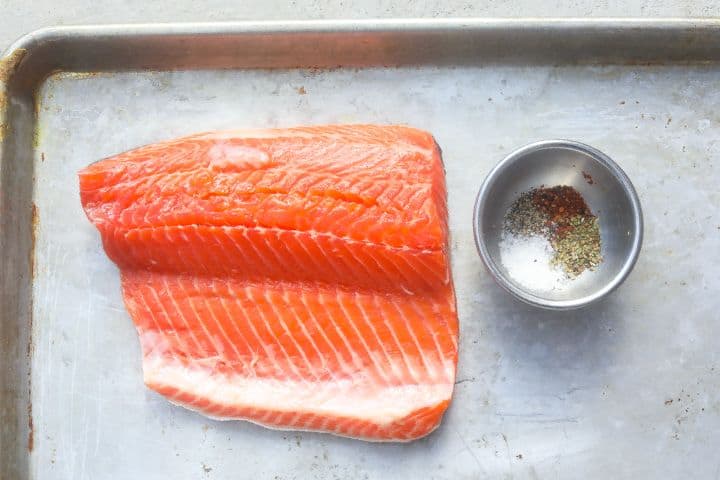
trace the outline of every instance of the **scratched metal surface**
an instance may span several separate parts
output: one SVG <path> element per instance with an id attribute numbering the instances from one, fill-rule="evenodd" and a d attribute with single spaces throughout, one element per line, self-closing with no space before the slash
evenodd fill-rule
<path id="1" fill-rule="evenodd" d="M 36 247 L 34 392 L 35 470 L 37 478 L 109 478 L 113 472 L 140 478 L 220 478 L 241 472 L 260 478 L 363 478 L 423 478 L 472 478 L 477 474 L 551 477 L 581 471 L 598 478 L 613 470 L 609 459 L 628 458 L 644 476 L 674 473 L 702 477 L 712 474 L 720 426 L 720 359 L 717 355 L 719 271 L 706 267 L 720 263 L 719 170 L 717 70 L 704 68 L 496 68 L 359 70 L 313 73 L 307 71 L 155 73 L 52 77 L 40 92 L 38 156 L 35 160 L 39 224 Z M 453 265 L 462 329 L 460 372 L 454 403 L 441 429 L 429 438 L 410 445 L 371 445 L 315 434 L 274 432 L 247 424 L 214 422 L 171 405 L 143 387 L 137 338 L 121 301 L 117 271 L 103 253 L 97 233 L 84 217 L 78 199 L 76 171 L 91 162 L 138 145 L 206 129 L 338 122 L 410 123 L 435 133 L 446 162 L 451 216 Z M 568 314 L 535 312 L 515 302 L 493 285 L 476 256 L 470 225 L 472 197 L 492 164 L 516 146 L 545 137 L 570 137 L 598 146 L 618 160 L 637 184 L 648 218 L 648 234 L 642 258 L 628 283 L 599 308 Z"/>
<path id="2" fill-rule="evenodd" d="M 720 188 L 719 66 L 526 66 L 495 63 L 483 66 L 444 66 L 319 70 L 190 71 L 53 75 L 37 94 L 37 133 L 33 156 L 37 215 L 31 368 L 34 444 L 30 457 L 31 479 L 175 478 L 376 479 L 578 478 L 716 478 L 720 472 L 716 453 L 720 440 L 720 357 L 717 346 L 720 329 Z M 440 428 L 428 438 L 406 445 L 365 443 L 318 434 L 271 431 L 244 422 L 215 422 L 171 404 L 142 385 L 139 342 L 122 302 L 117 270 L 103 253 L 98 234 L 85 218 L 78 200 L 77 170 L 98 159 L 140 145 L 201 130 L 328 123 L 332 122 L 407 123 L 433 132 L 442 148 L 447 170 L 452 238 L 452 259 L 461 326 L 460 364 L 454 400 Z M 636 268 L 624 285 L 607 300 L 584 311 L 544 313 L 519 303 L 494 285 L 475 252 L 471 222 L 473 198 L 485 174 L 504 154 L 530 141 L 558 137 L 576 139 L 605 151 L 625 169 L 639 191 L 646 219 L 644 248 Z"/>

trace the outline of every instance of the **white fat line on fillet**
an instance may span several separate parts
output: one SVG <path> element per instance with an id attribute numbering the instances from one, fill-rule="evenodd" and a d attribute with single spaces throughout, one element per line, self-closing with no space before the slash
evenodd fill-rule
<path id="1" fill-rule="evenodd" d="M 221 418 L 227 416 L 231 416 L 236 409 L 237 408 L 231 405 L 226 405 L 216 411 L 214 411 L 210 414 Z M 259 416 L 257 409 L 254 408 L 249 410 L 249 416 Z M 207 410 L 208 413 L 211 410 Z"/>
<path id="2" fill-rule="evenodd" d="M 145 309 L 155 326 L 158 338 L 163 338 L 163 331 L 160 327 L 155 317 L 154 311 L 150 307 L 148 302 L 143 292 L 143 286 L 134 286 L 136 293 L 137 291 L 137 296 L 144 305 Z M 178 361 L 176 355 L 175 348 L 170 347 L 166 352 L 161 352 L 165 354 L 169 353 L 174 361 Z M 184 350 L 188 351 L 186 340 L 182 337 L 175 336 Z M 168 316 L 166 311 L 161 305 L 158 300 L 158 308 L 166 318 L 169 323 L 172 324 L 172 322 Z M 157 297 L 153 288 L 148 288 L 156 298 Z M 144 374 L 144 379 L 147 383 L 147 378 Z M 143 364 L 146 357 L 148 356 L 144 355 Z M 142 313 L 138 314 L 142 316 Z"/>
<path id="3" fill-rule="evenodd" d="M 144 367 L 147 373 L 148 383 L 153 389 L 160 390 L 169 387 L 178 393 L 172 395 L 177 403 L 187 407 L 186 402 L 177 402 L 179 396 L 190 396 L 193 405 L 205 400 L 211 407 L 204 409 L 191 408 L 205 413 L 210 410 L 225 411 L 212 406 L 226 405 L 238 410 L 255 409 L 265 413 L 254 418 L 236 417 L 258 422 L 262 422 L 279 415 L 309 414 L 325 417 L 318 430 L 327 429 L 327 423 L 338 417 L 354 422 L 371 423 L 382 429 L 423 409 L 434 407 L 450 399 L 452 384 L 420 385 L 408 385 L 365 391 L 351 387 L 341 390 L 345 394 L 323 395 L 324 401 L 319 403 L 314 399 L 327 388 L 335 389 L 335 385 L 300 385 L 292 381 L 280 382 L 215 375 L 205 369 L 193 369 L 180 365 L 163 364 L 164 357 L 145 357 Z M 426 417 L 427 411 L 418 417 Z M 229 418 L 214 417 L 223 420 Z"/>
<path id="4" fill-rule="evenodd" d="M 186 326 L 187 330 L 197 349 L 201 353 L 203 357 L 209 357 L 208 352 L 203 347 L 201 343 L 196 336 L 183 311 L 179 307 L 175 299 L 175 297 L 172 293 L 168 282 L 167 277 L 163 276 L 162 280 L 166 290 L 167 296 L 170 300 L 178 316 Z M 179 335 L 175 327 L 175 323 L 171 321 L 171 325 L 176 336 L 180 336 Z M 157 298 L 159 303 L 160 300 L 155 291 L 154 294 Z M 196 316 L 197 312 L 193 309 Z M 187 351 L 185 352 L 188 354 L 191 352 Z"/>
<path id="5" fill-rule="evenodd" d="M 424 313 L 418 307 L 415 302 L 409 302 L 411 307 L 416 313 L 420 319 L 421 319 L 419 323 L 425 328 L 426 335 L 428 335 L 432 338 L 435 349 L 437 356 L 437 361 L 432 363 L 438 363 L 443 365 L 444 361 L 444 356 L 441 348 L 437 339 L 437 334 L 434 328 L 430 330 L 429 326 L 430 322 L 427 322 L 424 318 Z M 438 372 L 434 367 L 431 372 L 434 376 L 434 378 L 437 378 Z M 435 313 L 436 319 L 439 314 Z M 445 317 L 440 316 L 441 319 Z"/>
<path id="6" fill-rule="evenodd" d="M 286 265 L 281 256 L 277 251 L 270 243 L 269 239 L 270 239 L 271 235 L 264 235 L 261 237 L 264 247 L 265 247 L 264 251 L 269 252 L 276 259 L 277 265 L 281 268 Z M 274 234 L 275 238 L 277 238 L 277 233 Z"/>
<path id="7" fill-rule="evenodd" d="M 270 307 L 281 327 L 287 336 L 300 354 L 305 363 L 308 373 L 314 377 L 315 381 L 319 380 L 316 370 L 309 360 L 303 348 L 299 343 L 288 327 L 286 322 L 284 319 L 282 314 L 277 311 L 274 300 L 268 296 L 268 290 L 263 290 L 262 293 L 267 303 Z M 294 359 L 289 359 L 294 369 L 297 371 L 297 365 L 296 367 Z M 302 375 L 299 371 L 298 373 L 302 378 Z"/>
<path id="8" fill-rule="evenodd" d="M 408 259 L 403 256 L 397 255 L 399 256 L 394 255 L 388 258 L 389 261 L 406 281 L 407 286 L 412 286 L 411 278 L 405 273 L 408 269 L 418 273 L 419 280 L 427 287 L 433 286 L 427 281 L 426 277 L 419 273 L 418 269 L 413 266 Z M 401 262 L 405 263 L 409 268 L 404 270 L 399 263 Z"/>
<path id="9" fill-rule="evenodd" d="M 180 308 L 175 299 L 175 295 L 173 294 L 166 276 L 162 275 L 153 277 L 159 280 L 161 279 L 165 289 L 165 291 L 176 313 L 175 319 L 180 319 L 184 323 L 188 333 L 198 351 L 205 357 L 209 356 L 207 351 L 202 346 L 183 311 Z M 175 327 L 175 322 L 170 320 L 170 324 L 176 336 L 180 336 Z M 158 303 L 162 305 L 162 303 L 157 293 L 156 289 L 152 289 Z M 171 319 L 168 311 L 166 315 L 169 320 Z M 197 316 L 197 312 L 193 309 L 193 313 Z M 187 351 L 185 352 L 189 354 L 191 352 Z"/>
<path id="10" fill-rule="evenodd" d="M 121 245 L 130 252 L 131 256 L 136 259 L 141 258 L 148 258 L 150 264 L 155 265 L 157 261 L 152 253 L 153 252 L 152 243 L 157 242 L 156 235 L 163 233 L 167 240 L 167 231 L 161 232 L 156 231 L 150 232 L 150 241 L 139 241 L 142 233 L 129 231 L 124 233 L 124 237 Z M 184 268 L 189 268 L 186 259 L 182 258 L 177 251 L 173 251 L 174 256 Z M 135 242 L 134 240 L 127 238 L 135 232 Z M 117 232 L 121 232 L 121 229 L 116 229 Z"/>
<path id="11" fill-rule="evenodd" d="M 291 304 L 287 290 L 288 289 L 283 289 L 282 293 L 282 297 L 285 304 L 285 308 L 295 319 L 300 329 L 305 337 L 311 345 L 320 361 L 322 371 L 329 373 L 332 379 L 335 380 L 336 378 L 333 372 L 327 367 L 327 360 L 325 356 L 318 347 L 315 341 L 309 333 L 304 322 L 297 313 Z M 318 378 L 316 374 L 316 378 Z"/>
<path id="12" fill-rule="evenodd" d="M 254 366 L 257 360 L 258 355 L 245 338 L 244 334 L 240 330 L 234 317 L 230 313 L 225 302 L 225 297 L 218 291 L 216 281 L 210 280 L 209 284 L 215 298 L 217 298 L 220 305 L 233 328 L 236 334 L 236 338 L 243 342 L 248 352 L 251 352 L 252 356 L 248 370 L 249 373 L 254 372 Z M 228 339 L 230 338 L 230 334 L 225 329 L 221 322 L 219 322 L 221 329 Z M 231 344 L 235 347 L 235 342 L 231 340 Z"/>
<path id="13" fill-rule="evenodd" d="M 217 341 L 217 337 L 211 334 L 207 327 L 204 316 L 199 313 L 197 309 L 192 295 L 187 295 L 187 303 L 191 309 L 197 324 L 199 324 L 204 334 L 212 345 L 216 353 L 216 357 L 224 361 L 227 360 L 222 343 Z M 197 277 L 193 278 L 192 286 L 195 290 L 195 292 L 207 308 L 205 296 L 202 296 L 197 288 Z M 185 290 L 188 294 L 186 285 L 183 281 L 182 285 Z M 209 358 L 208 352 L 204 350 L 205 355 Z M 211 312 L 210 316 L 214 316 Z M 205 308 L 206 311 L 210 309 Z"/>
<path id="14" fill-rule="evenodd" d="M 215 315 L 214 309 L 210 306 L 206 297 L 199 294 L 200 290 L 198 286 L 198 279 L 196 276 L 193 280 L 193 285 L 199 297 L 201 297 L 203 303 L 206 310 L 217 327 L 225 341 L 230 345 L 232 350 L 235 354 L 235 359 L 243 365 L 243 369 L 248 372 L 251 370 L 245 358 L 240 353 L 235 342 L 231 340 L 227 332 L 222 324 Z"/>
<path id="15" fill-rule="evenodd" d="M 419 378 L 407 356 L 405 351 L 402 347 L 402 345 L 397 336 L 395 331 L 392 327 L 390 323 L 388 323 L 386 315 L 381 306 L 378 302 L 377 296 L 372 296 L 373 303 L 377 309 L 381 314 L 383 321 L 397 346 L 397 348 L 401 355 L 406 366 L 407 371 L 412 378 L 415 383 L 420 383 Z"/>
<path id="16" fill-rule="evenodd" d="M 304 242 L 299 239 L 299 235 L 291 234 L 294 238 L 297 245 L 306 253 L 308 258 L 312 263 L 314 267 L 323 272 L 328 271 L 337 275 L 340 275 L 334 265 L 329 262 L 323 264 L 318 260 L 316 256 L 312 254 Z M 319 246 L 317 241 L 313 239 L 313 244 L 322 254 L 322 250 Z"/>
<path id="17" fill-rule="evenodd" d="M 138 257 L 137 250 L 136 246 L 131 243 L 125 241 L 124 234 L 122 234 L 120 229 L 118 229 L 113 226 L 106 227 L 109 232 L 108 236 L 109 238 L 108 243 L 112 243 L 112 249 L 119 258 L 121 251 L 123 254 L 125 253 L 122 248 L 118 248 L 119 245 L 123 245 L 124 243 L 128 243 L 127 248 L 130 252 L 130 254 L 136 258 Z"/>
<path id="18" fill-rule="evenodd" d="M 358 419 L 353 419 L 348 423 L 347 430 L 353 433 L 350 434 L 357 436 L 361 436 L 360 434 L 366 425 L 366 423 Z"/>
<path id="19" fill-rule="evenodd" d="M 321 419 L 320 423 L 317 428 L 317 431 L 327 431 L 328 427 L 328 423 L 329 423 L 331 419 L 328 415 L 323 417 L 321 415 Z"/>
<path id="20" fill-rule="evenodd" d="M 451 298 L 445 299 L 446 305 L 450 307 L 450 312 L 456 313 L 455 304 L 455 300 L 454 291 L 451 289 L 450 293 L 447 295 Z M 442 313 L 440 309 L 440 302 L 431 302 L 431 307 L 434 313 L 440 318 L 444 318 Z M 449 321 L 447 322 L 449 331 L 457 332 L 457 318 L 455 314 L 449 319 L 454 321 L 456 325 L 450 325 Z M 455 352 L 458 350 L 457 335 L 449 335 Z"/>
<path id="21" fill-rule="evenodd" d="M 224 265 L 230 265 L 233 263 L 233 259 L 228 253 L 224 245 L 220 241 L 219 236 L 215 235 L 209 235 L 218 247 L 218 251 L 222 257 Z M 235 249 L 235 254 L 239 256 L 242 260 L 243 264 L 249 263 L 250 253 L 245 251 L 225 230 L 223 233 L 231 242 Z M 202 239 L 199 233 L 197 233 L 198 228 L 195 226 L 196 236 L 201 243 Z"/>
<path id="22" fill-rule="evenodd" d="M 337 242 L 339 243 L 333 247 L 339 249 L 344 249 L 345 252 L 355 260 L 356 264 L 351 264 L 344 260 L 344 256 L 337 256 L 343 263 L 344 268 L 350 273 L 347 275 L 354 277 L 359 280 L 358 270 L 362 270 L 367 276 L 367 278 L 372 278 L 376 277 L 366 264 L 367 263 L 360 260 L 350 248 L 343 242 Z M 334 256 L 330 251 L 327 256 Z"/>
<path id="23" fill-rule="evenodd" d="M 426 427 L 430 422 L 430 418 L 431 412 L 423 411 L 412 415 L 411 418 L 412 418 L 414 427 L 408 434 L 409 438 L 417 435 L 418 431 L 423 428 L 428 428 Z M 439 422 L 436 423 L 439 424 Z"/>
<path id="24" fill-rule="evenodd" d="M 338 263 L 336 263 L 335 256 L 330 253 L 326 252 L 321 248 L 317 239 L 318 235 L 315 233 L 311 233 L 310 237 L 318 251 L 320 251 L 323 255 L 323 260 L 331 267 L 333 271 L 337 276 L 337 278 L 343 278 L 342 266 L 338 267 Z M 299 241 L 298 243 L 303 243 Z"/>
<path id="25" fill-rule="evenodd" d="M 275 353 L 267 347 L 266 343 L 262 341 L 252 320 L 248 315 L 246 309 L 239 306 L 237 309 L 241 314 L 246 324 L 247 324 L 255 339 L 265 352 L 267 359 L 271 361 L 276 373 L 280 376 L 282 376 L 286 373 L 279 365 L 275 357 Z M 228 310 L 226 309 L 228 316 L 228 318 L 233 318 Z M 240 331 L 238 326 L 238 331 L 239 335 L 244 335 Z M 234 293 L 233 289 L 230 293 Z M 224 302 L 222 307 L 225 307 Z"/>
<path id="26" fill-rule="evenodd" d="M 256 307 L 257 315 L 267 331 L 273 339 L 273 345 L 276 345 L 281 351 L 285 358 L 290 369 L 296 376 L 298 381 L 302 383 L 308 383 L 307 378 L 305 380 L 290 356 L 278 338 L 273 331 L 269 323 L 265 317 L 261 315 L 261 310 Z M 246 296 L 252 301 L 254 305 L 259 305 L 252 293 L 253 287 L 245 286 L 242 290 L 244 291 Z M 242 307 L 239 309 L 244 312 L 250 323 L 252 321 L 247 314 L 248 312 Z M 274 355 L 270 357 L 275 364 L 278 365 L 276 358 Z"/>
<path id="27" fill-rule="evenodd" d="M 414 344 L 418 351 L 418 354 L 426 371 L 430 376 L 432 378 L 436 378 L 436 373 L 434 367 L 431 367 L 430 363 L 426 357 L 424 349 L 422 348 L 412 327 L 405 313 L 397 304 L 396 300 L 392 298 L 389 302 L 398 313 L 403 320 L 405 326 Z M 424 323 L 421 315 L 418 322 L 421 326 Z M 403 303 L 413 303 L 413 299 L 410 300 Z"/>
<path id="28" fill-rule="evenodd" d="M 287 424 L 293 426 L 297 424 L 299 419 L 300 419 L 302 414 L 301 412 L 298 412 L 285 422 Z"/>
<path id="29" fill-rule="evenodd" d="M 378 271 L 387 272 L 390 267 L 394 269 L 394 275 L 403 279 L 403 282 L 398 282 L 401 289 L 405 290 L 409 289 L 411 285 L 408 281 L 408 279 L 403 273 L 397 266 L 394 260 L 395 255 L 381 257 L 387 262 L 385 264 L 381 264 L 376 255 L 380 255 L 380 252 L 376 252 L 371 249 L 367 252 L 367 254 L 374 262 L 378 267 Z M 346 247 L 349 252 L 350 248 Z"/>
<path id="30" fill-rule="evenodd" d="M 180 253 L 179 249 L 175 249 L 176 255 L 178 259 L 182 264 L 185 270 L 189 272 L 192 267 L 191 259 L 186 257 Z M 195 252 L 197 249 L 191 249 L 192 257 L 196 263 L 200 263 L 202 268 L 204 269 L 206 273 L 210 271 L 209 270 L 205 263 L 200 260 Z M 168 244 L 173 242 L 173 238 L 170 238 L 168 230 L 164 230 L 165 232 L 165 240 Z M 189 240 L 184 231 L 188 229 L 183 229 L 181 237 L 189 245 Z M 192 231 L 196 231 L 196 229 L 191 229 Z"/>
<path id="31" fill-rule="evenodd" d="M 326 307 L 323 296 L 326 295 L 321 291 L 317 291 L 316 296 L 318 303 L 330 320 L 328 324 L 332 326 L 341 341 L 340 350 L 336 350 L 340 356 L 338 360 L 340 365 L 349 377 L 351 377 L 357 373 L 364 370 L 362 362 L 346 337 L 337 325 L 336 318 L 330 316 L 330 310 Z M 350 357 L 350 360 L 355 367 L 353 368 L 348 365 L 342 355 L 341 351 L 343 344 Z M 305 300 L 305 295 L 301 293 L 300 297 L 308 313 L 316 319 L 315 312 L 310 309 Z M 315 322 L 319 325 L 320 322 Z"/>
<path id="32" fill-rule="evenodd" d="M 273 412 L 275 411 L 269 409 L 265 409 L 263 414 L 258 418 L 258 421 L 263 423 L 260 423 L 262 426 L 264 422 L 269 422 L 271 418 L 277 414 L 277 412 Z"/>
<path id="33" fill-rule="evenodd" d="M 442 246 L 435 248 L 416 248 L 405 245 L 401 246 L 396 246 L 363 239 L 357 239 L 342 235 L 314 230 L 302 230 L 289 228 L 258 226 L 236 225 L 222 225 L 195 223 L 187 223 L 189 224 L 166 225 L 154 226 L 150 225 L 122 227 L 116 227 L 123 230 L 126 234 L 131 232 L 144 230 L 165 229 L 199 228 L 197 227 L 226 230 L 237 229 L 254 230 L 258 232 L 288 232 L 300 235 L 306 235 L 312 237 L 325 237 L 344 242 L 348 244 L 357 244 L 397 252 L 410 252 L 416 254 L 431 254 L 442 250 Z"/>
<path id="34" fill-rule="evenodd" d="M 312 242 L 304 242 L 299 234 L 292 233 L 288 234 L 292 240 L 292 245 L 297 247 L 302 251 L 299 255 L 306 257 L 311 268 L 307 270 L 312 271 L 314 269 L 322 275 L 335 275 L 336 278 L 340 279 L 347 274 L 346 268 L 343 272 L 339 270 L 337 264 L 332 261 L 331 256 L 320 245 L 316 237 L 311 237 Z M 312 251 L 316 251 L 318 255 L 313 255 Z"/>
<path id="35" fill-rule="evenodd" d="M 425 423 L 424 418 L 421 417 L 420 419 L 416 419 L 413 423 L 413 428 L 408 432 L 406 434 L 408 438 L 411 438 L 415 436 L 420 428 L 426 426 L 424 425 Z"/>
<path id="36" fill-rule="evenodd" d="M 289 425 L 286 419 L 287 416 L 288 418 L 288 412 L 280 411 L 276 411 L 267 421 L 272 424 L 280 426 L 281 425 Z"/>
<path id="37" fill-rule="evenodd" d="M 361 360 L 354 349 L 351 346 L 350 342 L 339 327 L 337 326 L 339 322 L 335 322 L 336 318 L 331 318 L 330 322 L 345 346 L 356 369 L 356 371 L 363 371 L 364 367 Z M 325 312 L 331 311 L 326 307 L 325 300 L 325 292 L 318 291 L 317 296 L 318 302 Z M 312 311 L 308 310 L 309 315 L 315 315 Z"/>
<path id="38" fill-rule="evenodd" d="M 292 269 L 297 269 L 300 271 L 306 271 L 309 267 L 309 265 L 303 264 L 301 257 L 291 252 L 288 246 L 288 239 L 279 232 L 274 232 L 272 235 L 264 236 L 264 238 L 269 239 L 265 241 L 269 248 L 271 239 L 276 247 L 274 249 L 277 255 L 282 260 L 278 267 L 286 271 Z"/>
<path id="39" fill-rule="evenodd" d="M 248 243 L 250 247 L 255 254 L 257 259 L 269 270 L 272 271 L 272 265 L 268 263 L 264 255 L 258 250 L 253 241 L 249 238 L 247 230 L 242 231 L 242 235 Z M 229 232 L 225 229 L 223 229 L 226 236 L 235 246 L 238 251 L 242 250 L 242 248 L 235 240 Z"/>
<path id="40" fill-rule="evenodd" d="M 312 312 L 305 300 L 303 292 L 298 297 L 304 308 L 304 310 L 315 325 L 316 331 L 318 331 L 326 343 L 330 348 L 334 354 L 338 365 L 339 365 L 345 375 L 350 375 L 354 372 L 348 369 L 346 364 L 336 347 L 334 343 L 330 341 L 325 331 L 321 326 L 315 315 Z M 287 290 L 285 290 L 285 294 L 287 294 Z"/>
<path id="41" fill-rule="evenodd" d="M 346 375 L 350 377 L 358 370 L 362 370 L 362 366 L 356 354 L 353 350 L 345 337 L 337 326 L 334 318 L 330 318 L 329 324 L 333 326 L 335 331 L 349 353 L 350 359 L 356 369 L 351 368 L 344 359 L 342 353 L 336 349 L 334 343 L 330 342 L 313 311 L 307 303 L 304 292 L 300 293 L 299 297 L 307 313 L 314 321 L 318 327 L 318 331 L 322 332 L 324 337 L 332 347 L 338 356 L 338 364 L 343 370 Z M 315 293 L 318 302 L 329 317 L 329 309 L 326 308 L 323 299 L 323 293 L 319 290 Z"/>
<path id="42" fill-rule="evenodd" d="M 373 424 L 366 422 L 366 423 L 363 427 L 358 429 L 356 433 L 357 433 L 357 436 L 363 438 L 368 436 L 370 431 L 375 427 L 377 426 Z"/>
<path id="43" fill-rule="evenodd" d="M 390 381 L 386 373 L 377 360 L 375 353 L 370 349 L 364 337 L 358 329 L 354 319 L 347 311 L 342 301 L 342 295 L 338 292 L 336 292 L 336 300 L 338 305 L 342 311 L 347 323 L 352 327 L 363 346 L 369 359 L 371 360 L 378 374 L 383 380 L 385 385 L 389 385 Z"/>
<path id="44" fill-rule="evenodd" d="M 227 265 L 231 260 L 230 256 L 226 254 L 225 248 L 222 248 L 223 246 L 216 235 L 211 235 L 210 238 L 212 240 L 213 244 L 217 246 L 217 253 L 214 255 L 217 257 L 221 257 L 220 259 L 223 264 Z M 206 244 L 207 240 L 200 235 L 198 227 L 193 227 L 191 230 L 194 237 L 193 237 L 196 242 L 201 245 Z M 243 262 L 247 261 L 245 256 L 243 252 L 239 250 L 238 255 L 242 258 Z"/>
<path id="45" fill-rule="evenodd" d="M 380 252 L 375 252 L 371 249 L 364 253 L 368 254 L 367 255 L 373 262 L 377 267 L 379 271 L 383 272 L 387 272 L 387 267 L 382 266 L 376 255 Z M 345 248 L 358 263 L 359 264 L 364 264 L 352 251 L 346 244 L 342 244 Z M 401 283 L 400 288 L 407 292 L 408 286 Z M 413 292 L 409 294 L 414 294 Z"/>
<path id="46" fill-rule="evenodd" d="M 199 264 L 206 274 L 209 274 L 210 271 L 205 262 L 200 259 L 197 254 L 197 249 L 190 249 L 192 258 L 194 259 L 196 264 Z M 189 229 L 183 229 L 178 232 L 180 236 L 185 242 L 188 245 L 192 244 L 185 231 Z M 166 232 L 166 238 L 169 244 L 170 240 L 167 235 L 167 230 Z M 196 232 L 198 229 L 190 229 Z"/>
<path id="47" fill-rule="evenodd" d="M 397 380 L 403 380 L 398 370 L 396 362 L 390 356 L 386 348 L 385 342 L 382 341 L 373 322 L 369 318 L 364 308 L 363 307 L 362 298 L 358 292 L 354 292 L 355 305 L 360 313 L 363 320 L 373 333 L 375 339 L 380 346 L 386 361 L 389 369 L 394 375 Z"/>
<path id="48" fill-rule="evenodd" d="M 115 240 L 118 244 L 122 245 L 124 244 L 128 246 L 126 247 L 135 258 L 142 258 L 139 249 L 142 248 L 147 252 L 148 248 L 146 241 L 142 243 L 138 242 L 127 241 L 128 232 L 121 234 L 121 229 L 115 229 L 116 235 L 115 234 L 116 239 Z M 124 248 L 114 248 L 118 252 L 122 252 Z"/>
<path id="49" fill-rule="evenodd" d="M 138 312 L 136 308 L 129 309 L 131 317 L 134 321 L 140 340 L 143 356 L 154 354 L 164 354 L 168 353 L 168 343 L 161 332 L 159 325 L 145 297 L 142 292 L 142 287 L 134 287 L 135 293 L 133 303 L 137 303 L 137 306 L 144 309 L 155 328 L 140 328 L 134 318 L 140 317 L 144 314 Z M 174 353 L 170 348 L 169 353 L 171 351 L 174 359 Z"/>
<path id="50" fill-rule="evenodd" d="M 346 417 L 341 419 L 336 423 L 330 426 L 330 431 L 335 433 L 346 432 L 351 435 L 358 436 L 358 432 L 352 427 L 355 422 L 353 418 Z"/>
<path id="51" fill-rule="evenodd" d="M 434 257 L 427 258 L 427 255 L 414 255 L 413 258 L 420 266 L 424 267 L 424 271 L 427 272 L 427 276 L 434 278 L 442 285 L 449 283 L 449 259 L 444 251 L 433 252 L 436 254 L 441 253 L 444 257 L 443 261 L 437 264 L 437 262 L 429 263 Z M 403 261 L 407 262 L 409 265 L 409 260 L 403 257 L 401 257 Z M 420 274 L 424 278 L 426 276 L 421 273 Z M 438 266 L 440 270 L 438 274 Z M 419 272 L 417 268 L 414 269 Z"/>
<path id="52" fill-rule="evenodd" d="M 305 414 L 306 417 L 303 423 L 303 427 L 301 428 L 306 428 L 313 424 L 318 415 L 313 414 Z"/>

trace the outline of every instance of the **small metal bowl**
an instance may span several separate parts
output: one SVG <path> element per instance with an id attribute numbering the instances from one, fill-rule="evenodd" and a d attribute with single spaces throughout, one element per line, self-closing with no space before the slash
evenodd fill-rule
<path id="1" fill-rule="evenodd" d="M 497 283 L 517 298 L 531 305 L 547 309 L 564 310 L 579 308 L 595 302 L 606 296 L 621 284 L 632 270 L 640 252 L 643 234 L 643 222 L 640 201 L 629 179 L 619 166 L 603 153 L 587 145 L 569 140 L 549 140 L 531 144 L 514 151 L 493 168 L 485 180 L 477 196 L 474 211 L 474 233 L 476 245 L 482 259 Z M 551 291 L 530 289 L 514 280 L 500 260 L 500 247 L 505 213 L 522 192 L 542 185 L 549 187 L 557 185 L 569 185 L 578 190 L 583 196 L 594 214 L 599 218 L 603 261 L 596 269 L 568 282 L 562 287 Z"/>

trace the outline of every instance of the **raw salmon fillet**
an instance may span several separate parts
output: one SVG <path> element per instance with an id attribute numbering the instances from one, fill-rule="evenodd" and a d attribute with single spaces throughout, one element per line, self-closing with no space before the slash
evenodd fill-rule
<path id="1" fill-rule="evenodd" d="M 81 201 L 89 220 L 99 229 L 107 255 L 120 267 L 124 302 L 140 336 L 145 384 L 173 402 L 218 419 L 242 419 L 273 428 L 320 431 L 372 441 L 408 441 L 426 435 L 438 426 L 452 396 L 457 358 L 458 321 L 449 264 L 446 188 L 440 151 L 430 133 L 403 126 L 350 125 L 205 133 L 142 147 L 92 164 L 79 173 Z"/>

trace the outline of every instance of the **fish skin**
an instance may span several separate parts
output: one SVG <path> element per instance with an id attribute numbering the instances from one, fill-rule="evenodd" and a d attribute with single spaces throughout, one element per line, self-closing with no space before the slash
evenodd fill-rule
<path id="1" fill-rule="evenodd" d="M 319 431 L 371 441 L 409 441 L 426 435 L 438 426 L 453 394 L 457 359 L 458 321 L 449 263 L 446 189 L 441 153 L 430 133 L 404 126 L 332 125 L 326 126 L 203 133 L 142 147 L 89 165 L 79 173 L 81 202 L 89 219 L 99 230 L 107 255 L 120 267 L 124 302 L 137 329 L 142 347 L 145 384 L 173 402 L 213 418 L 246 420 L 271 428 Z"/>

